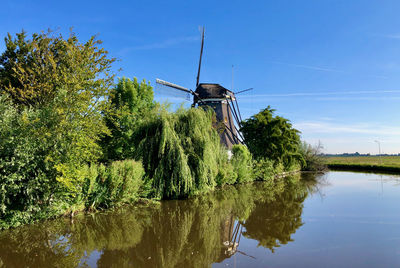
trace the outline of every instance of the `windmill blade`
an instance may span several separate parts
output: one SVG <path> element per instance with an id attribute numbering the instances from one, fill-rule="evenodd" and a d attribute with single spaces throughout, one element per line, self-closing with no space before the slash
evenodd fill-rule
<path id="1" fill-rule="evenodd" d="M 251 258 L 256 259 L 256 257 L 250 255 L 242 251 L 237 250 L 237 252 L 241 254 Z"/>
<path id="2" fill-rule="evenodd" d="M 253 90 L 253 88 L 249 88 L 244 90 L 242 90 L 234 93 L 237 95 L 238 94 L 252 90 Z"/>
<path id="3" fill-rule="evenodd" d="M 189 93 L 191 93 L 191 90 L 188 89 L 178 85 L 159 79 L 156 79 L 156 83 L 162 85 L 170 87 L 176 89 Z"/>
<path id="4" fill-rule="evenodd" d="M 192 101 L 192 92 L 191 90 L 175 84 L 160 79 L 156 79 L 156 81 L 155 94 L 159 96 L 162 99 L 167 101 L 176 102 L 180 102 L 181 100 Z"/>
<path id="5" fill-rule="evenodd" d="M 200 56 L 198 70 L 196 85 L 196 89 L 198 87 L 199 83 L 200 74 L 201 66 L 202 56 L 203 52 L 204 40 L 204 28 L 203 26 L 202 31 L 201 45 Z"/>

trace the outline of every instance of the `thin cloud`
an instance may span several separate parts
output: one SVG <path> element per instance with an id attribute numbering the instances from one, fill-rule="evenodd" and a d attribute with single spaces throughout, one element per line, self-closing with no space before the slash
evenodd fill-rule
<path id="1" fill-rule="evenodd" d="M 380 36 L 391 39 L 400 39 L 400 34 L 380 34 L 382 35 L 378 35 Z"/>
<path id="2" fill-rule="evenodd" d="M 353 124 L 349 125 L 345 124 L 338 124 L 316 121 L 312 121 L 308 122 L 298 122 L 293 124 L 296 129 L 298 129 L 304 133 L 310 134 L 313 133 L 346 134 L 365 134 L 381 136 L 381 135 L 388 136 L 400 136 L 400 127 L 383 126 L 370 124 Z"/>
<path id="3" fill-rule="evenodd" d="M 400 100 L 400 97 L 396 97 L 391 96 L 387 97 L 327 97 L 315 98 L 315 100 L 320 101 L 379 101 L 396 101 Z"/>
<path id="4" fill-rule="evenodd" d="M 174 46 L 182 43 L 186 43 L 200 40 L 198 36 L 187 36 L 189 37 L 185 37 L 173 38 L 169 39 L 155 43 L 142 45 L 126 47 L 120 50 L 119 54 L 123 55 L 136 50 L 146 50 L 157 49 L 161 49 Z"/>
<path id="5" fill-rule="evenodd" d="M 276 61 L 268 61 L 268 62 L 277 64 L 295 67 L 300 68 L 326 72 L 340 73 L 350 75 L 353 73 L 340 70 L 329 68 L 317 66 L 313 66 L 300 64 L 296 64 L 284 62 Z M 388 77 L 380 75 L 365 75 L 368 77 L 373 77 L 378 78 L 387 79 Z"/>
<path id="6" fill-rule="evenodd" d="M 380 99 L 384 100 L 388 99 L 391 100 L 398 99 L 400 96 L 387 96 L 387 94 L 399 94 L 400 90 L 375 90 L 367 91 L 343 91 L 321 92 L 304 92 L 290 93 L 274 94 L 270 94 L 238 95 L 238 99 L 242 101 L 252 100 L 253 101 L 264 101 L 271 98 L 288 98 L 305 97 L 309 97 L 313 99 L 324 100 L 376 100 Z M 385 94 L 386 96 L 362 97 L 362 95 L 372 95 L 374 94 Z M 349 97 L 347 96 L 355 95 L 355 97 Z M 345 95 L 346 97 L 341 97 Z"/>
<path id="7" fill-rule="evenodd" d="M 271 63 L 279 64 L 284 65 L 296 67 L 308 69 L 327 72 L 346 73 L 344 72 L 339 70 L 328 68 L 323 67 L 313 66 L 298 64 L 289 63 L 277 61 L 268 61 Z"/>

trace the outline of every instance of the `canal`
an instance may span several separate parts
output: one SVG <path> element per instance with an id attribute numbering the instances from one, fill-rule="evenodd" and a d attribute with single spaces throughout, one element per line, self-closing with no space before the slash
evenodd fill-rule
<path id="1" fill-rule="evenodd" d="M 235 186 L 228 186 L 208 194 L 184 200 L 165 201 L 148 205 L 127 206 L 112 211 L 46 221 L 0 232 L 0 267 L 191 267 L 400 267 L 400 176 L 335 171 L 320 175 L 308 173 L 270 182 L 260 182 Z"/>

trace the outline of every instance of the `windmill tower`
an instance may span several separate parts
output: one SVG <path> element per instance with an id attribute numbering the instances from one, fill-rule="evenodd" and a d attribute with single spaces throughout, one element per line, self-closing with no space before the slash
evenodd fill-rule
<path id="1" fill-rule="evenodd" d="M 171 95 L 177 95 L 172 91 L 176 91 L 187 94 L 186 95 L 187 100 L 193 98 L 192 107 L 201 107 L 203 108 L 210 107 L 215 111 L 216 117 L 216 127 L 221 139 L 221 143 L 225 145 L 230 150 L 234 144 L 243 144 L 243 137 L 239 131 L 240 123 L 242 121 L 237 101 L 234 92 L 225 88 L 219 84 L 213 83 L 199 83 L 202 57 L 204 44 L 204 27 L 202 31 L 200 56 L 195 90 L 188 89 L 178 85 L 160 79 L 156 79 L 156 83 L 159 90 L 166 92 Z M 247 90 L 235 93 L 240 93 Z"/>

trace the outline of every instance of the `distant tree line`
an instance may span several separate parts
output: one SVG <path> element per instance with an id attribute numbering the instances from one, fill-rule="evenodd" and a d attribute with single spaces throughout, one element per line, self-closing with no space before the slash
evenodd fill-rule
<path id="1" fill-rule="evenodd" d="M 321 156 L 330 157 L 346 157 L 369 156 L 400 156 L 400 153 L 396 154 L 374 154 L 366 153 L 364 154 L 356 152 L 354 153 L 347 153 L 329 154 L 321 154 Z"/>

